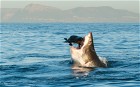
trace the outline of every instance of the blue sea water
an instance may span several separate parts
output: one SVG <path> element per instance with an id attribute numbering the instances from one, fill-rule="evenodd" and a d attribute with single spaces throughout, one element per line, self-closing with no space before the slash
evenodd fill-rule
<path id="1" fill-rule="evenodd" d="M 101 86 L 108 87 L 140 87 L 140 23 L 1 23 L 0 26 L 0 87 L 59 87 L 103 87 Z M 95 69 L 79 73 L 77 73 L 71 68 L 72 66 L 71 58 L 68 44 L 64 43 L 64 38 L 67 38 L 72 35 L 85 36 L 88 32 L 92 32 L 93 34 L 95 47 L 96 51 L 99 56 L 104 57 L 108 60 L 108 68 L 95 68 Z"/>

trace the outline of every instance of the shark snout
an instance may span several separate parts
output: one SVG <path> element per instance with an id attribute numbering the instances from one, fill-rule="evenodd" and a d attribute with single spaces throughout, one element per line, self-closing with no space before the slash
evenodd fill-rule
<path id="1" fill-rule="evenodd" d="M 92 37 L 92 32 L 89 32 L 88 37 Z"/>

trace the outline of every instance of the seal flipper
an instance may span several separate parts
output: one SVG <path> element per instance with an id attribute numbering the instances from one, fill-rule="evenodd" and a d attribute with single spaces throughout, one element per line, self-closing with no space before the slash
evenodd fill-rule
<path id="1" fill-rule="evenodd" d="M 69 43 L 70 46 L 72 46 L 72 43 L 70 41 L 69 42 L 67 38 L 64 38 L 65 42 L 65 43 Z"/>
<path id="2" fill-rule="evenodd" d="M 66 44 L 68 41 L 68 39 L 66 38 L 64 38 Z"/>
<path id="3" fill-rule="evenodd" d="M 72 43 L 69 43 L 70 46 L 72 46 Z"/>

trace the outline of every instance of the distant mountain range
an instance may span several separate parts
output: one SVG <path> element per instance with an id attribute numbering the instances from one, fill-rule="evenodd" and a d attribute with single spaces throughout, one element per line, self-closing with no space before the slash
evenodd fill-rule
<path id="1" fill-rule="evenodd" d="M 106 6 L 98 7 L 79 7 L 67 10 L 62 10 L 54 7 L 41 5 L 39 4 L 31 4 L 27 5 L 24 9 L 16 8 L 1 8 L 1 15 L 0 13 L 1 18 L 1 22 L 139 22 L 139 15 L 138 13 L 134 13 L 126 10 L 119 9 L 115 9 L 111 7 Z"/>

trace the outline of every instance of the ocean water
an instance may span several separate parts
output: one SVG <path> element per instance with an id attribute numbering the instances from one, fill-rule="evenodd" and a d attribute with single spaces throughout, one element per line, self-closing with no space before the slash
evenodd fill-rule
<path id="1" fill-rule="evenodd" d="M 59 87 L 102 87 L 100 86 L 109 87 L 140 87 L 140 23 L 28 23 L 2 23 L 0 26 L 0 87 Z M 89 32 L 93 32 L 94 42 L 95 48 L 98 55 L 107 59 L 108 61 L 108 68 L 96 68 L 90 70 L 86 69 L 82 72 L 78 72 L 72 69 L 72 65 L 70 53 L 68 44 L 64 42 L 64 38 L 67 38 L 72 35 L 85 36 Z"/>

